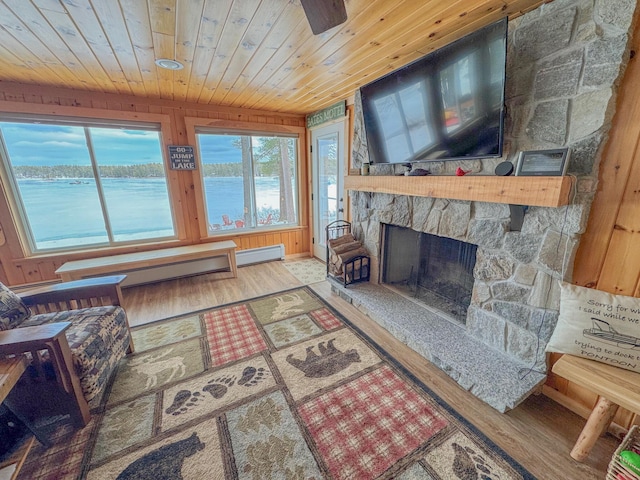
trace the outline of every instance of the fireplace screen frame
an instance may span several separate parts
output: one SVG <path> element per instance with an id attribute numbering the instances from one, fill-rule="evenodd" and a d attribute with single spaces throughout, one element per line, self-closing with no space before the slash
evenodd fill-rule
<path id="1" fill-rule="evenodd" d="M 420 302 L 430 309 L 459 324 L 465 324 L 475 280 L 473 273 L 475 265 L 478 246 L 474 244 L 447 237 L 416 231 L 409 228 L 390 224 L 382 224 L 379 281 Z M 392 260 L 388 250 L 393 242 L 399 243 L 407 254 L 403 256 L 397 256 Z M 446 262 L 437 266 L 436 261 Z M 451 270 L 443 273 L 442 268 Z M 395 238 L 389 238 L 395 233 Z"/>

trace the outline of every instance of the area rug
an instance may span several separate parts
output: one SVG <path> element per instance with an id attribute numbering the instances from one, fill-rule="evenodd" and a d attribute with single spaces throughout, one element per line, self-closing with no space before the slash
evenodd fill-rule
<path id="1" fill-rule="evenodd" d="M 530 479 L 532 475 L 491 442 L 350 323 L 305 287 L 134 328 L 135 353 L 122 361 L 101 413 L 95 414 L 91 424 L 48 450 L 32 453 L 19 478 L 46 479 L 86 478 L 91 480 L 134 479 L 356 479 Z"/>
<path id="2" fill-rule="evenodd" d="M 287 261 L 283 263 L 284 267 L 299 280 L 302 284 L 307 285 L 325 280 L 327 275 L 326 264 L 314 258 L 307 259 L 292 261 Z"/>

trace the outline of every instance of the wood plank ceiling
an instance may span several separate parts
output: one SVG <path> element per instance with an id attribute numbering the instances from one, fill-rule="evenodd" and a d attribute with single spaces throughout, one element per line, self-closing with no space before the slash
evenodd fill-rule
<path id="1" fill-rule="evenodd" d="M 0 81 L 53 86 L 92 91 L 303 114 L 309 113 L 352 95 L 358 87 L 472 31 L 504 16 L 515 17 L 549 0 L 346 0 L 348 21 L 316 37 L 312 33 L 299 0 L 0 0 Z M 153 61 L 159 58 L 176 59 L 185 65 L 184 70 L 172 71 L 158 68 Z"/>

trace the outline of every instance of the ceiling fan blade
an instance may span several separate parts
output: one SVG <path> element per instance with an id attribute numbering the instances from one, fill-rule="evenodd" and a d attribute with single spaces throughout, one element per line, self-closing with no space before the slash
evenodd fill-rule
<path id="1" fill-rule="evenodd" d="M 315 35 L 322 33 L 331 28 L 344 23 L 347 19 L 347 14 L 344 0 L 300 0 L 313 33 Z"/>

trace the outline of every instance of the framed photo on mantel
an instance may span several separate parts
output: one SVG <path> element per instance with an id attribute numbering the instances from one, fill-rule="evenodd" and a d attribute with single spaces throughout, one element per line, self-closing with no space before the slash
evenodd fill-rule
<path id="1" fill-rule="evenodd" d="M 565 175 L 569 161 L 570 152 L 568 148 L 531 151 L 521 151 L 518 157 L 515 176 L 561 176 Z"/>

